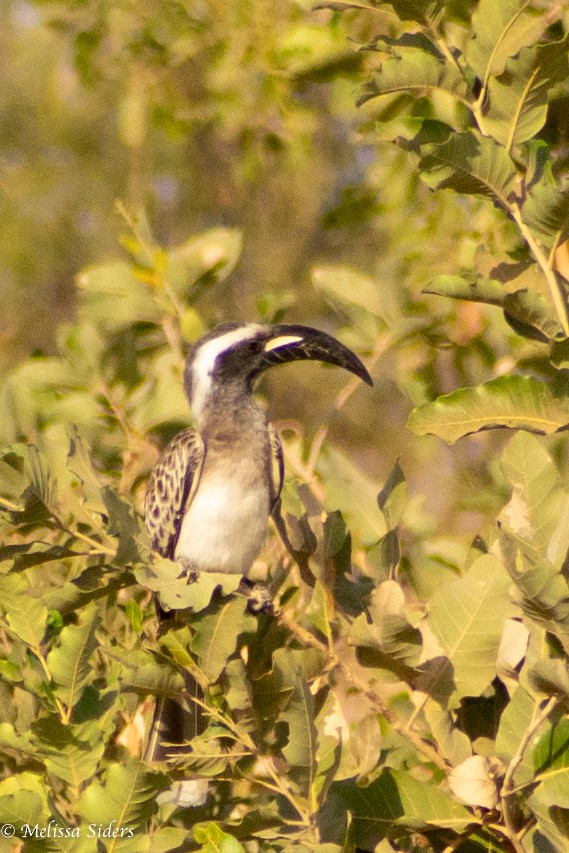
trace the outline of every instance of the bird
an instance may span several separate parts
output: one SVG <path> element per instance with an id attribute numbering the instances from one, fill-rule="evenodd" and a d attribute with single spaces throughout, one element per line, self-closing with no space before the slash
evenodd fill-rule
<path id="1" fill-rule="evenodd" d="M 278 434 L 253 396 L 255 381 L 270 367 L 295 361 L 314 360 L 342 367 L 372 386 L 371 376 L 357 355 L 331 335 L 308 326 L 291 324 L 225 323 L 212 330 L 191 347 L 184 366 L 184 389 L 196 425 L 177 434 L 165 448 L 148 480 L 143 516 L 153 552 L 179 563 L 182 575 L 190 581 L 204 572 L 236 573 L 245 578 L 264 545 L 269 517 L 278 505 L 284 474 L 283 454 Z M 187 703 L 185 707 L 173 697 L 158 698 L 145 754 L 146 761 L 161 761 L 180 753 L 204 723 L 199 704 Z M 200 688 L 190 675 L 186 675 L 186 694 L 200 697 Z M 159 617 L 166 621 L 170 616 L 158 606 Z"/>

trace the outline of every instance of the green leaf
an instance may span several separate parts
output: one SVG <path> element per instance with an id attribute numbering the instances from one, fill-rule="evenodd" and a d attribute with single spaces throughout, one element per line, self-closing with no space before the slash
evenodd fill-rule
<path id="1" fill-rule="evenodd" d="M 517 752 L 527 731 L 530 727 L 539 702 L 525 690 L 519 686 L 512 695 L 501 716 L 495 744 L 496 754 L 505 764 L 509 764 Z M 524 784 L 533 779 L 534 769 L 531 759 L 531 754 L 527 750 L 523 755 L 522 760 L 516 769 L 515 780 L 516 784 Z M 544 722 L 538 730 L 540 734 L 548 723 Z"/>
<path id="2" fill-rule="evenodd" d="M 127 654 L 121 655 L 115 650 L 112 658 L 119 660 L 124 670 L 120 675 L 121 689 L 144 694 L 175 697 L 180 694 L 184 686 L 184 679 L 182 674 L 170 665 L 162 665 L 157 662 L 154 656 L 147 652 L 140 650 L 135 654 L 131 651 Z"/>
<path id="3" fill-rule="evenodd" d="M 98 645 L 95 634 L 100 624 L 100 620 L 95 604 L 83 610 L 80 616 L 78 625 L 71 625 L 63 628 L 59 636 L 58 645 L 51 650 L 47 658 L 48 668 L 55 683 L 55 694 L 64 702 L 67 707 L 73 707 L 78 701 L 91 673 L 92 660 L 93 654 Z"/>
<path id="4" fill-rule="evenodd" d="M 552 340 L 564 338 L 565 334 L 553 310 L 550 302 L 541 294 L 530 291 L 526 289 L 521 289 L 505 295 L 503 302 L 503 307 L 505 319 L 518 334 L 529 339 L 547 343 Z"/>
<path id="5" fill-rule="evenodd" d="M 208 606 L 215 591 L 219 589 L 222 595 L 229 595 L 237 590 L 241 581 L 241 576 L 237 574 L 206 572 L 200 574 L 196 581 L 189 582 L 187 577 L 181 577 L 182 567 L 176 562 L 163 558 L 141 567 L 137 567 L 134 574 L 140 584 L 157 593 L 161 604 L 167 610 L 173 610 L 190 608 L 197 612 L 203 610 Z"/>
<path id="6" fill-rule="evenodd" d="M 34 649 L 39 649 L 46 630 L 48 612 L 43 603 L 30 595 L 30 588 L 26 579 L 20 575 L 13 574 L 0 577 L 0 607 L 5 611 L 10 629 L 17 637 Z"/>
<path id="7" fill-rule="evenodd" d="M 229 658 L 236 653 L 239 638 L 245 631 L 254 630 L 256 626 L 256 619 L 247 611 L 247 599 L 240 596 L 224 601 L 213 614 L 202 615 L 200 619 L 195 621 L 195 631 L 191 644 L 192 651 L 197 655 L 200 667 L 211 682 L 217 681 Z"/>
<path id="8" fill-rule="evenodd" d="M 80 552 L 73 551 L 64 546 L 58 545 L 46 546 L 44 542 L 34 541 L 24 544 L 7 545 L 0 548 L 0 561 L 12 561 L 12 572 L 18 572 L 54 561 L 60 561 L 69 558 L 83 556 Z"/>
<path id="9" fill-rule="evenodd" d="M 400 830 L 402 824 L 412 825 L 415 831 L 435 826 L 461 832 L 471 823 L 471 815 L 467 808 L 455 802 L 447 793 L 432 782 L 419 781 L 406 772 L 392 769 L 384 769 L 379 778 L 369 786 L 361 788 L 349 782 L 340 782 L 337 787 L 343 801 L 352 814 L 355 841 L 360 849 L 373 850 L 381 839 L 392 836 Z"/>
<path id="10" fill-rule="evenodd" d="M 431 188 L 438 189 L 449 188 L 459 193 L 480 195 L 490 199 L 499 206 L 508 210 L 510 196 L 515 190 L 516 169 L 515 165 L 503 147 L 490 138 L 481 135 L 474 130 L 463 133 L 454 133 L 442 144 L 427 143 L 421 147 L 421 158 L 419 165 L 421 177 Z"/>
<path id="11" fill-rule="evenodd" d="M 101 515 L 106 513 L 106 508 L 102 496 L 101 484 L 94 470 L 86 442 L 75 425 L 69 425 L 68 430 L 70 445 L 67 461 L 67 468 L 79 479 L 82 503 L 91 514 Z M 93 522 L 92 515 L 89 520 Z"/>
<path id="12" fill-rule="evenodd" d="M 542 10 L 534 7 L 530 0 L 502 0 L 498 3 L 493 0 L 480 0 L 471 20 L 472 33 L 465 46 L 466 59 L 481 80 L 484 88 L 490 75 L 500 75 L 504 70 L 508 59 L 516 55 L 524 47 L 537 41 L 549 22 Z"/>
<path id="13" fill-rule="evenodd" d="M 388 4 L 402 21 L 414 22 L 428 25 L 436 21 L 442 6 L 442 0 L 432 0 L 426 3 L 419 0 L 389 0 Z M 353 8 L 374 11 L 380 10 L 380 4 L 374 0 L 325 0 L 316 3 L 316 8 L 328 8 L 339 11 Z"/>
<path id="14" fill-rule="evenodd" d="M 542 736 L 533 753 L 533 758 L 536 771 L 536 779 L 540 782 L 538 795 L 541 801 L 550 806 L 558 806 L 569 810 L 569 719 L 561 718 Z"/>
<path id="15" fill-rule="evenodd" d="M 406 606 L 404 594 L 399 584 L 393 580 L 387 580 L 372 592 L 371 599 L 366 613 L 362 613 L 354 622 L 349 632 L 350 643 L 360 646 L 364 646 L 378 650 L 390 661 L 402 661 L 411 666 L 418 663 L 421 652 L 421 633 L 408 622 L 405 614 Z"/>
<path id="16" fill-rule="evenodd" d="M 283 749 L 283 753 L 291 767 L 308 768 L 311 778 L 314 774 L 316 764 L 317 742 L 317 733 L 314 723 L 314 699 L 305 680 L 299 672 L 297 672 L 292 692 L 285 708 L 281 713 L 280 718 L 288 724 L 288 743 Z"/>
<path id="17" fill-rule="evenodd" d="M 569 822 L 566 810 L 555 806 L 550 807 L 540 799 L 540 788 L 539 786 L 527 796 L 526 802 L 529 807 L 536 822 L 534 830 L 529 833 L 528 844 L 533 845 L 528 848 L 532 853 L 540 853 L 544 850 L 548 853 L 556 853 L 565 849 L 569 835 Z"/>
<path id="18" fill-rule="evenodd" d="M 476 560 L 465 575 L 457 581 L 439 584 L 432 597 L 428 621 L 430 627 L 453 666 L 457 698 L 468 696 L 478 696 L 488 685 L 496 675 L 497 656 L 505 620 L 516 611 L 509 598 L 510 578 L 499 561 L 491 555 L 484 555 Z"/>
<path id="19" fill-rule="evenodd" d="M 152 287 L 135 274 L 130 264 L 122 260 L 88 267 L 76 277 L 80 295 L 79 317 L 82 322 L 92 323 L 107 333 L 115 333 L 121 329 L 131 327 L 134 322 L 160 322 L 161 312 L 157 302 L 153 295 Z"/>
<path id="20" fill-rule="evenodd" d="M 382 95 L 399 92 L 412 93 L 422 98 L 428 90 L 440 90 L 467 103 L 470 101 L 470 92 L 463 76 L 456 66 L 447 61 L 428 38 L 421 33 L 403 35 L 398 41 L 385 37 L 379 39 L 374 44 L 374 50 L 379 50 L 387 55 L 373 73 L 372 78 L 361 87 L 357 102 L 361 104 L 372 98 Z"/>
<path id="21" fill-rule="evenodd" d="M 30 733 L 18 734 L 15 730 L 13 725 L 4 721 L 0 725 L 0 748 L 12 750 L 24 755 L 35 755 L 37 752 L 37 748 L 30 737 Z"/>
<path id="22" fill-rule="evenodd" d="M 553 85 L 565 79 L 569 71 L 567 60 L 567 39 L 542 45 L 536 45 L 521 50 L 517 56 L 507 61 L 505 69 L 499 76 L 490 78 L 484 118 L 484 130 L 505 146 L 508 151 L 535 136 L 542 128 L 546 120 L 549 91 Z"/>
<path id="23" fill-rule="evenodd" d="M 245 853 L 245 849 L 235 837 L 225 832 L 215 823 L 195 825 L 193 832 L 196 843 L 203 845 L 199 849 L 205 853 Z"/>
<path id="24" fill-rule="evenodd" d="M 557 658 L 536 661 L 528 670 L 528 680 L 533 689 L 549 696 L 560 696 L 566 701 L 569 697 L 569 667 L 566 661 Z"/>
<path id="25" fill-rule="evenodd" d="M 314 287 L 344 303 L 352 304 L 369 312 L 380 318 L 384 318 L 384 312 L 381 301 L 379 284 L 369 276 L 357 271 L 346 265 L 329 265 L 315 267 L 312 272 L 312 280 Z"/>
<path id="26" fill-rule="evenodd" d="M 529 376 L 504 376 L 471 388 L 463 388 L 414 409 L 409 419 L 408 426 L 417 435 L 434 434 L 451 444 L 462 437 L 480 431 L 497 428 L 513 428 L 541 434 L 550 434 L 565 428 L 569 422 L 569 401 L 565 398 L 553 396 L 547 385 Z"/>
<path id="27" fill-rule="evenodd" d="M 44 456 L 34 445 L 14 444 L 3 452 L 2 466 L 0 470 L 0 477 L 3 484 L 0 488 L 10 500 L 9 506 L 15 503 L 19 507 L 11 512 L 11 517 L 14 524 L 33 527 L 42 525 L 51 520 L 56 513 L 57 507 L 57 484 Z"/>
<path id="28" fill-rule="evenodd" d="M 377 510 L 376 497 L 379 489 L 377 484 L 360 470 L 345 456 L 335 448 L 328 446 L 325 452 L 320 454 L 318 462 L 318 472 L 323 480 L 325 491 L 325 505 L 331 511 L 340 510 L 354 537 L 364 545 L 373 545 L 381 537 L 388 533 L 384 518 Z"/>
<path id="29" fill-rule="evenodd" d="M 501 531 L 513 534 L 517 543 L 526 543 L 535 554 L 536 564 L 542 559 L 550 562 L 560 570 L 566 558 L 567 548 L 567 528 L 569 517 L 569 496 L 561 481 L 557 468 L 542 442 L 530 434 L 519 432 L 514 436 L 505 449 L 501 461 L 501 467 L 512 488 L 512 497 L 500 515 Z"/>
<path id="30" fill-rule="evenodd" d="M 566 240 L 569 235 L 569 192 L 561 191 L 558 187 L 552 171 L 552 165 L 548 154 L 548 150 L 540 147 L 535 151 L 536 161 L 536 169 L 533 178 L 526 189 L 526 196 L 522 208 L 522 218 L 535 235 L 548 247 L 559 245 Z"/>
<path id="31" fill-rule="evenodd" d="M 90 742 L 80 737 L 75 727 L 63 724 L 58 716 L 52 715 L 37 720 L 32 723 L 33 738 L 38 747 L 38 753 L 42 756 L 45 766 L 49 773 L 63 780 L 77 791 L 82 784 L 93 777 L 97 770 L 105 748 L 105 742 L 99 731 L 95 742 Z"/>
<path id="32" fill-rule="evenodd" d="M 378 495 L 378 504 L 384 516 L 388 529 L 393 530 L 399 523 L 403 514 L 407 500 L 408 491 L 404 473 L 398 461 L 397 461 Z"/>
<path id="33" fill-rule="evenodd" d="M 499 306 L 503 304 L 505 293 L 503 285 L 496 279 L 468 278 L 455 274 L 436 275 L 423 290 L 424 293 L 439 295 L 451 298 L 489 304 Z"/>
<path id="34" fill-rule="evenodd" d="M 139 518 L 133 505 L 119 495 L 117 491 L 107 486 L 103 490 L 103 500 L 108 513 L 108 520 L 107 529 L 110 534 L 118 537 L 118 548 L 113 562 L 121 566 L 138 562 L 140 558 L 138 542 L 140 533 Z"/>
<path id="35" fill-rule="evenodd" d="M 190 294 L 194 300 L 197 294 L 196 284 L 202 280 L 202 285 L 206 276 L 210 278 L 210 282 L 224 280 L 234 269 L 241 254 L 242 246 L 242 233 L 238 229 L 215 227 L 191 237 L 180 245 L 170 249 L 167 253 L 165 276 L 169 284 L 180 294 Z"/>
<path id="36" fill-rule="evenodd" d="M 77 806 L 77 811 L 86 822 L 108 826 L 112 821 L 118 829 L 130 827 L 135 833 L 146 832 L 146 822 L 156 810 L 156 794 L 168 787 L 169 782 L 168 777 L 161 773 L 149 770 L 142 762 L 131 761 L 123 764 L 113 763 L 109 764 L 103 782 L 95 780 L 83 792 Z M 120 837 L 112 849 L 123 850 Z"/>
<path id="37" fill-rule="evenodd" d="M 442 0 L 427 0 L 427 3 L 422 0 L 389 0 L 389 4 L 393 9 L 401 21 L 408 22 L 407 21 L 430 25 L 435 23 L 443 6 Z"/>
<path id="38" fill-rule="evenodd" d="M 550 350 L 550 360 L 553 366 L 559 370 L 567 370 L 569 367 L 569 339 L 563 339 L 565 340 L 552 342 Z"/>
<path id="39" fill-rule="evenodd" d="M 29 824 L 34 827 L 36 823 L 42 823 L 49 815 L 44 779 L 29 772 L 25 772 L 12 775 L 0 781 L 0 813 L 3 824 L 12 824 L 20 834 L 23 825 Z M 15 849 L 10 845 L 9 849 Z"/>
<path id="40" fill-rule="evenodd" d="M 428 723 L 431 736 L 433 737 L 442 756 L 454 767 L 472 755 L 472 748 L 468 736 L 457 727 L 453 713 L 443 708 L 439 702 L 429 698 L 425 704 L 423 712 Z"/>
<path id="41" fill-rule="evenodd" d="M 507 533 L 501 533 L 501 541 L 505 564 L 516 586 L 516 597 L 527 616 L 533 621 L 553 634 L 558 638 L 565 650 L 569 654 L 569 586 L 561 571 L 543 558 L 535 560 L 535 567 L 531 567 L 536 555 L 530 553 L 529 567 L 515 557 L 508 557 L 506 545 Z"/>
<path id="42" fill-rule="evenodd" d="M 284 698 L 284 706 L 279 714 L 279 719 L 288 724 L 288 741 L 283 752 L 290 766 L 307 770 L 311 781 L 314 777 L 318 744 L 316 727 L 314 722 L 315 714 L 314 698 L 308 686 L 309 677 L 314 675 L 305 668 L 311 666 L 311 661 L 305 656 L 305 652 L 300 654 L 285 648 L 279 648 L 273 655 L 273 678 L 276 683 L 280 704 Z M 257 702 L 255 707 L 259 709 Z"/>

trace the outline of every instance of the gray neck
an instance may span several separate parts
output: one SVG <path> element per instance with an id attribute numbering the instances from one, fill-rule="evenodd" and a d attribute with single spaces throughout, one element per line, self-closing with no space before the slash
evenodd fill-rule
<path id="1" fill-rule="evenodd" d="M 267 426 L 265 414 L 256 402 L 251 392 L 242 382 L 237 381 L 219 386 L 214 385 L 211 389 L 199 419 L 198 428 L 205 439 L 212 438 L 229 441 L 236 440 L 243 436 L 251 435 L 260 430 L 265 431 Z"/>

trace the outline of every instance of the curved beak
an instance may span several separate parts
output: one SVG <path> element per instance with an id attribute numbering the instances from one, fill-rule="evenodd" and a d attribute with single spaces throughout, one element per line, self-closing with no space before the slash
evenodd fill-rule
<path id="1" fill-rule="evenodd" d="M 262 355 L 263 369 L 272 366 L 297 360 L 315 360 L 335 365 L 344 368 L 357 376 L 371 386 L 373 382 L 369 373 L 358 357 L 349 349 L 332 336 L 313 328 L 301 325 L 276 324 L 271 329 L 271 336 L 264 344 L 264 351 Z"/>

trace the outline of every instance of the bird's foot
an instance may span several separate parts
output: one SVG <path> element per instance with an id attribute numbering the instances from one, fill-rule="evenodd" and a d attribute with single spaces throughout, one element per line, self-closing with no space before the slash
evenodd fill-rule
<path id="1" fill-rule="evenodd" d="M 241 591 L 247 596 L 248 600 L 247 606 L 249 611 L 255 615 L 262 613 L 274 613 L 274 605 L 272 597 L 268 589 L 264 584 L 256 583 L 243 577 L 240 586 Z"/>
<path id="2" fill-rule="evenodd" d="M 188 560 L 182 557 L 177 560 L 177 561 L 181 568 L 178 578 L 182 579 L 186 579 L 187 583 L 190 584 L 196 582 L 198 578 L 198 573 L 193 567 L 192 563 Z"/>

